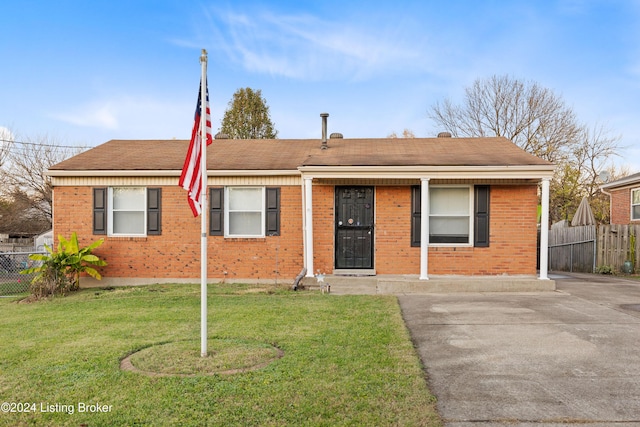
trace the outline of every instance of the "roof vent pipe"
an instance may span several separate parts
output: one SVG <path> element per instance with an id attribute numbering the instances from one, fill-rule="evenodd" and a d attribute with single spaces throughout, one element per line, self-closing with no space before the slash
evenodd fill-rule
<path id="1" fill-rule="evenodd" d="M 320 115 L 322 119 L 322 140 L 321 149 L 325 150 L 326 149 L 328 148 L 327 141 L 327 119 L 329 115 L 328 113 L 321 113 Z"/>
<path id="2" fill-rule="evenodd" d="M 436 136 L 439 138 L 451 138 L 452 136 L 450 132 L 441 132 Z"/>

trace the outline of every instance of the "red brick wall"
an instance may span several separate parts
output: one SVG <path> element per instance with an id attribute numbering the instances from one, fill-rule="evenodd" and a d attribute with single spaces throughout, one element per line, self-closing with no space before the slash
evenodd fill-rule
<path id="1" fill-rule="evenodd" d="M 492 186 L 491 188 L 490 207 L 490 246 L 486 248 L 430 248 L 429 270 L 431 274 L 467 274 L 490 275 L 506 274 L 513 275 L 521 274 L 536 275 L 537 233 L 537 186 Z"/>
<path id="2" fill-rule="evenodd" d="M 54 235 L 62 234 L 66 238 L 75 230 L 83 246 L 100 238 L 105 237 L 105 243 L 94 252 L 110 264 L 102 269 L 105 276 L 112 277 L 171 278 L 200 278 L 200 218 L 193 217 L 187 203 L 184 191 L 176 186 L 162 187 L 162 235 L 142 237 L 113 237 L 92 235 L 92 189 L 88 187 L 56 187 L 54 191 Z M 281 191 L 281 235 L 255 239 L 226 239 L 221 236 L 208 236 L 208 270 L 210 278 L 233 280 L 237 278 L 266 279 L 275 280 L 277 269 L 279 278 L 294 278 L 303 267 L 301 190 L 299 186 L 282 186 Z"/>
<path id="3" fill-rule="evenodd" d="M 534 275 L 536 271 L 537 205 L 537 186 L 500 186 L 492 185 L 490 204 L 490 246 L 486 248 L 462 247 L 430 246 L 428 262 L 429 274 L 484 275 L 508 274 L 512 275 L 523 274 Z M 410 187 L 376 187 L 376 240 L 375 247 L 376 273 L 381 274 L 420 274 L 420 248 L 410 246 L 410 224 L 411 192 Z"/>
<path id="4" fill-rule="evenodd" d="M 411 247 L 410 233 L 411 227 L 411 186 L 380 186 L 376 188 L 375 235 L 375 253 L 374 257 L 377 274 L 420 274 L 420 248 Z"/>
<path id="5" fill-rule="evenodd" d="M 330 185 L 318 185 L 314 184 L 312 197 L 313 207 L 313 218 L 314 222 L 313 226 L 314 242 L 314 274 L 319 271 L 326 274 L 331 274 L 334 268 L 334 259 L 335 255 L 334 250 L 335 227 L 334 218 L 335 203 L 334 186 Z"/>
<path id="6" fill-rule="evenodd" d="M 611 198 L 610 202 L 611 210 L 610 224 L 630 224 L 631 194 L 631 188 L 622 188 L 624 189 L 610 190 Z"/>
<path id="7" fill-rule="evenodd" d="M 139 238 L 98 236 L 92 235 L 92 189 L 88 187 L 55 187 L 54 192 L 54 235 L 63 234 L 66 238 L 75 230 L 83 246 L 103 237 L 106 242 L 95 252 L 110 264 L 101 270 L 106 277 L 175 278 L 198 278 L 200 274 L 200 218 L 193 218 L 186 202 L 184 191 L 175 185 L 162 189 L 162 235 Z M 491 187 L 490 248 L 458 247 L 429 247 L 429 274 L 536 274 L 536 216 L 537 198 L 535 186 L 495 186 Z M 280 280 L 292 280 L 303 267 L 302 195 L 300 186 L 281 186 L 281 235 L 256 239 L 226 239 L 221 236 L 208 236 L 208 270 L 210 279 L 276 279 L 276 269 Z M 410 246 L 411 188 L 407 186 L 378 186 L 375 197 L 375 266 L 378 274 L 419 274 L 420 248 Z M 334 264 L 334 185 L 313 185 L 314 269 L 331 274 Z"/>

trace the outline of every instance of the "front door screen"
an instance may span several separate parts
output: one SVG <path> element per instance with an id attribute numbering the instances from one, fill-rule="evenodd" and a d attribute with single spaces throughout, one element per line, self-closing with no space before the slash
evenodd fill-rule
<path id="1" fill-rule="evenodd" d="M 335 246 L 336 250 L 335 259 L 337 269 L 373 269 L 374 197 L 374 187 L 357 187 L 336 187 L 336 239 Z"/>

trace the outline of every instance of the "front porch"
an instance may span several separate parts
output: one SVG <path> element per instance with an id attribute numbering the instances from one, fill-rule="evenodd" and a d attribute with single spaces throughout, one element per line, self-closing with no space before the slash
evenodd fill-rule
<path id="1" fill-rule="evenodd" d="M 303 255 L 307 278 L 312 278 L 316 272 L 353 268 L 375 269 L 385 274 L 419 273 L 418 278 L 424 282 L 436 275 L 487 275 L 516 277 L 535 274 L 535 248 L 536 208 L 541 208 L 539 279 L 548 280 L 547 231 L 550 177 L 537 177 L 528 169 L 520 171 L 513 169 L 495 171 L 495 167 L 470 171 L 447 168 L 443 170 L 405 170 L 397 174 L 369 168 L 332 169 L 300 167 L 302 173 L 303 237 Z M 537 203 L 537 183 L 541 186 L 541 207 Z"/>
<path id="2" fill-rule="evenodd" d="M 387 294 L 397 295 L 404 294 L 419 294 L 465 292 L 531 292 L 552 291 L 556 289 L 554 280 L 541 280 L 535 276 L 441 276 L 433 275 L 427 280 L 420 280 L 418 275 L 388 275 L 366 276 L 344 275 L 325 275 L 324 280 L 325 284 L 329 285 L 331 294 L 346 295 L 364 295 Z M 315 277 L 304 277 L 299 285 L 306 289 L 321 289 Z"/>

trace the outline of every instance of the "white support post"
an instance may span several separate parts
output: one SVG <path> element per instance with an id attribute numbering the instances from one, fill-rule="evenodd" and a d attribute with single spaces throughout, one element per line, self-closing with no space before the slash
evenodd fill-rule
<path id="1" fill-rule="evenodd" d="M 421 178 L 421 216 L 420 247 L 420 280 L 429 280 L 428 273 L 428 257 L 429 235 L 429 178 Z"/>
<path id="2" fill-rule="evenodd" d="M 540 267 L 539 280 L 548 280 L 547 274 L 548 272 L 548 236 L 549 214 L 550 183 L 550 178 L 543 178 L 541 182 L 542 191 L 541 192 L 541 215 L 540 234 L 541 232 L 540 241 Z"/>
<path id="3" fill-rule="evenodd" d="M 312 185 L 313 177 L 304 177 L 304 191 L 305 225 L 304 242 L 305 267 L 307 268 L 306 277 L 314 277 L 314 270 L 313 259 L 314 255 L 313 250 L 313 221 L 312 198 Z"/>

